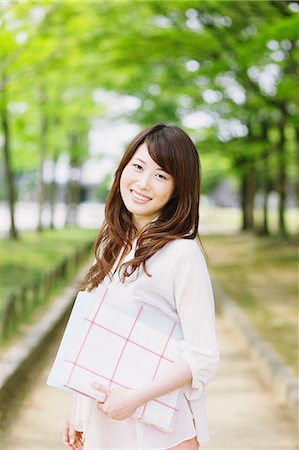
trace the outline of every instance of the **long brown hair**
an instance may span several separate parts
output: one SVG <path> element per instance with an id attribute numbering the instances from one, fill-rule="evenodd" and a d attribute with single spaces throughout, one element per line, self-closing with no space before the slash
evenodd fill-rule
<path id="1" fill-rule="evenodd" d="M 170 241 L 181 238 L 192 239 L 198 236 L 200 183 L 200 162 L 196 148 L 189 136 L 180 127 L 158 124 L 141 131 L 128 146 L 115 173 L 114 180 L 105 207 L 105 219 L 97 237 L 94 248 L 96 261 L 89 271 L 85 279 L 84 288 L 90 291 L 101 283 L 106 276 L 111 274 L 111 270 L 122 249 L 124 249 L 123 256 L 131 250 L 134 238 L 138 237 L 134 258 L 120 266 L 120 276 L 123 281 L 141 266 L 149 276 L 146 267 L 146 261 Z M 175 185 L 174 193 L 161 212 L 158 218 L 146 226 L 138 236 L 138 232 L 132 221 L 132 215 L 126 208 L 120 195 L 120 180 L 122 172 L 131 159 L 138 148 L 142 143 L 146 143 L 150 156 L 159 166 L 173 177 Z"/>

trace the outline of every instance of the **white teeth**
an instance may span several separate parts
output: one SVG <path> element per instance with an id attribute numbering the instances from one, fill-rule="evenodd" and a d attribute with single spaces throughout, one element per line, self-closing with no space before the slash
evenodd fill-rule
<path id="1" fill-rule="evenodd" d="M 143 196 L 132 190 L 131 192 L 132 196 L 138 200 L 144 201 L 145 202 L 151 199 L 148 197 Z"/>

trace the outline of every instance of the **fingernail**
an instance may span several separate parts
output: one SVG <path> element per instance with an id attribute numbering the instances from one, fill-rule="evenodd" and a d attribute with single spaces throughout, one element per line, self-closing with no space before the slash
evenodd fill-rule
<path id="1" fill-rule="evenodd" d="M 73 445 L 75 441 L 75 440 L 72 436 L 69 440 L 70 445 Z"/>

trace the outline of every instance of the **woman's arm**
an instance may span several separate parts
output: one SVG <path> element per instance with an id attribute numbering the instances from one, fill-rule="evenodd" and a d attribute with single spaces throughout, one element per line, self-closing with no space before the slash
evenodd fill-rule
<path id="1" fill-rule="evenodd" d="M 177 361 L 163 371 L 157 378 L 141 388 L 129 390 L 118 388 L 109 388 L 103 385 L 96 383 L 91 384 L 93 388 L 106 394 L 105 402 L 101 405 L 99 405 L 99 409 L 106 413 L 109 417 L 118 420 L 123 420 L 133 415 L 137 408 L 150 401 L 177 389 L 188 383 L 190 383 L 192 379 L 192 373 L 189 365 L 183 358 L 179 358 Z"/>
<path id="2" fill-rule="evenodd" d="M 183 358 L 179 358 L 176 362 L 167 368 L 161 373 L 157 377 L 157 378 L 144 387 L 136 390 L 136 394 L 139 398 L 140 405 L 142 404 L 178 389 L 186 384 L 190 383 L 192 379 L 192 373 L 189 365 Z"/>

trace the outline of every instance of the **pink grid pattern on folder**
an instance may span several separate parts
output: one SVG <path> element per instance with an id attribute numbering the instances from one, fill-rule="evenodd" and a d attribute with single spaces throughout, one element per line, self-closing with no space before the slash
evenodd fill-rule
<path id="1" fill-rule="evenodd" d="M 177 341 L 174 336 L 178 323 L 171 319 L 158 313 L 150 311 L 146 306 L 135 303 L 127 308 L 119 309 L 109 303 L 108 288 L 91 317 L 84 317 L 85 326 L 88 324 L 80 346 L 77 352 L 70 353 L 65 361 L 66 364 L 71 366 L 65 386 L 92 397 L 93 393 L 90 387 L 91 381 L 96 381 L 107 386 L 117 386 L 129 389 L 142 386 L 155 378 L 158 373 L 174 362 L 177 356 Z M 152 416 L 157 422 L 157 427 L 164 421 L 166 429 L 172 420 L 174 412 L 177 411 L 178 391 L 176 391 L 149 402 L 137 410 L 135 417 L 149 423 L 153 423 Z M 97 399 L 102 400 L 104 396 L 99 395 Z"/>

